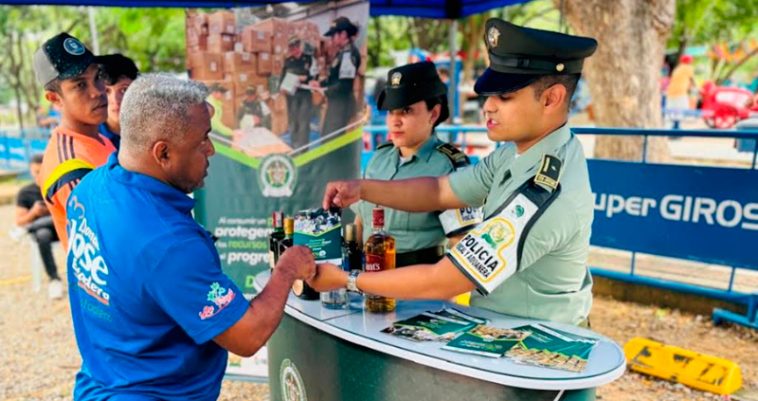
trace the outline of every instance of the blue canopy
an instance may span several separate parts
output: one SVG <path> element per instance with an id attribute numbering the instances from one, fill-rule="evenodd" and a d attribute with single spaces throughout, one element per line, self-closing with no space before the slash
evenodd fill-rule
<path id="1" fill-rule="evenodd" d="M 483 12 L 493 9 L 524 2 L 529 0 L 427 0 L 423 1 L 403 0 L 370 0 L 370 16 L 395 15 L 440 19 L 456 19 Z M 221 8 L 242 7 L 285 2 L 280 0 L 259 1 L 251 0 L 101 0 L 0 0 L 0 4 L 27 5 L 35 4 L 58 5 L 107 6 L 116 7 L 178 7 L 201 8 Z M 306 3 L 313 1 L 300 1 Z"/>

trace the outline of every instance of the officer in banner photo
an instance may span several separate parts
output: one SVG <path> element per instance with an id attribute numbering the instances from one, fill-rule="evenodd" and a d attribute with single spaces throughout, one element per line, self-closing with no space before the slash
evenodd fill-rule
<path id="1" fill-rule="evenodd" d="M 285 60 L 282 71 L 283 82 L 279 89 L 286 95 L 287 102 L 288 124 L 291 140 L 292 149 L 298 149 L 308 144 L 310 132 L 310 124 L 313 108 L 311 91 L 307 90 L 307 84 L 313 78 L 310 73 L 315 62 L 312 56 L 304 53 L 301 41 L 297 36 L 291 36 L 288 42 L 289 55 Z M 306 85 L 303 89 L 301 85 Z"/>
<path id="2" fill-rule="evenodd" d="M 315 89 L 320 88 L 324 91 L 327 101 L 327 107 L 321 135 L 323 137 L 346 126 L 350 120 L 357 112 L 357 103 L 353 91 L 353 85 L 356 78 L 361 61 L 360 53 L 353 41 L 358 32 L 358 27 L 345 17 L 338 17 L 333 22 L 330 28 L 324 35 L 331 38 L 331 44 L 340 49 L 329 67 L 327 78 L 321 82 L 311 81 L 311 86 Z"/>
<path id="3" fill-rule="evenodd" d="M 490 140 L 507 142 L 474 166 L 457 171 L 447 176 L 388 181 L 360 180 L 333 182 L 327 185 L 322 206 L 348 206 L 359 199 L 397 209 L 417 212 L 483 206 L 484 221 L 471 231 L 436 264 L 418 265 L 386 272 L 349 274 L 331 265 L 319 265 L 317 277 L 309 283 L 319 291 L 341 287 L 373 294 L 403 299 L 445 299 L 476 289 L 470 304 L 505 314 L 586 326 L 592 300 L 592 279 L 586 266 L 593 213 L 593 203 L 586 162 L 581 145 L 567 127 L 570 100 L 579 78 L 584 60 L 596 50 L 597 43 L 594 39 L 517 26 L 500 19 L 491 19 L 486 23 L 485 38 L 491 65 L 476 82 L 475 91 L 487 97 L 483 107 Z"/>
<path id="4" fill-rule="evenodd" d="M 443 176 L 469 165 L 468 157 L 455 147 L 440 140 L 434 132 L 435 127 L 448 118 L 447 89 L 438 75 L 435 65 L 430 62 L 420 62 L 393 68 L 388 73 L 386 86 L 378 96 L 377 103 L 379 110 L 388 110 L 386 122 L 391 141 L 379 146 L 367 165 L 364 179 L 400 180 L 417 177 L 432 177 Z M 477 207 L 444 211 L 410 213 L 401 210 L 389 209 L 385 210 L 385 229 L 393 235 L 397 242 L 397 253 L 396 266 L 401 267 L 423 263 L 435 263 L 443 257 L 447 237 L 456 238 L 481 221 L 481 211 Z M 355 205 L 356 223 L 365 243 L 371 233 L 372 211 L 375 205 L 362 200 Z"/>

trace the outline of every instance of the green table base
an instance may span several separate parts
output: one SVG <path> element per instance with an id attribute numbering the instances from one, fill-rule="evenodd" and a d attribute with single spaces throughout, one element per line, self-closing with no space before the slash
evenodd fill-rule
<path id="1" fill-rule="evenodd" d="M 285 314 L 279 327 L 268 343 L 269 381 L 272 401 L 426 401 L 457 400 L 554 401 L 558 395 L 558 391 L 539 391 L 509 387 L 432 368 L 347 342 L 316 329 Z M 582 401 L 595 401 L 595 389 L 565 392 L 559 400 Z M 283 376 L 286 384 L 283 391 L 282 380 Z"/>

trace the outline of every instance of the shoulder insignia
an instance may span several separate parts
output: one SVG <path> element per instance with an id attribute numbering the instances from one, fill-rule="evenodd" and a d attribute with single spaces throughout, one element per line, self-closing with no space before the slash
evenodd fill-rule
<path id="1" fill-rule="evenodd" d="M 387 141 L 389 142 L 386 142 L 377 146 L 376 149 L 377 150 L 394 146 L 392 141 Z"/>
<path id="2" fill-rule="evenodd" d="M 448 143 L 442 143 L 436 147 L 436 150 L 443 154 L 450 160 L 456 170 L 457 169 L 470 165 L 470 161 L 467 155 L 454 146 Z"/>

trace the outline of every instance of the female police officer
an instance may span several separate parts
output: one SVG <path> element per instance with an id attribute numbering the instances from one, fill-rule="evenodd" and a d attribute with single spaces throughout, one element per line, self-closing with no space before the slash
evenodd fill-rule
<path id="1" fill-rule="evenodd" d="M 398 67 L 388 71 L 387 84 L 376 100 L 379 109 L 388 111 L 386 124 L 392 142 L 379 146 L 368 164 L 364 175 L 365 179 L 397 180 L 417 177 L 440 176 L 446 175 L 468 164 L 468 158 L 459 150 L 437 138 L 433 129 L 449 116 L 445 86 L 441 81 L 432 62 L 421 62 Z M 385 229 L 395 237 L 397 245 L 396 267 L 401 267 L 416 264 L 436 263 L 444 254 L 445 237 L 458 235 L 481 220 L 471 209 L 453 210 L 444 213 L 434 212 L 412 213 L 388 208 L 385 212 Z M 361 202 L 356 205 L 356 224 L 365 241 L 369 237 L 372 211 L 376 205 L 369 202 Z M 462 222 L 456 216 L 468 217 Z"/>
<path id="2" fill-rule="evenodd" d="M 583 60 L 594 52 L 597 43 L 594 39 L 516 26 L 500 19 L 490 19 L 486 25 L 485 38 L 491 65 L 476 82 L 475 91 L 488 97 L 484 105 L 489 139 L 511 142 L 497 149 L 472 168 L 463 169 L 444 177 L 428 177 L 395 181 L 361 180 L 329 183 L 326 190 L 323 204 L 348 205 L 359 199 L 407 211 L 434 210 L 483 205 L 485 219 L 434 265 L 418 265 L 390 271 L 349 276 L 332 265 L 321 265 L 312 286 L 318 290 L 341 286 L 373 294 L 397 298 L 444 299 L 475 289 L 480 293 L 472 295 L 471 304 L 505 314 L 586 326 L 592 299 L 592 281 L 586 265 L 593 212 L 593 206 L 586 161 L 580 144 L 567 127 L 569 101 L 582 68 Z"/>

